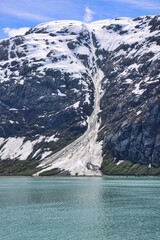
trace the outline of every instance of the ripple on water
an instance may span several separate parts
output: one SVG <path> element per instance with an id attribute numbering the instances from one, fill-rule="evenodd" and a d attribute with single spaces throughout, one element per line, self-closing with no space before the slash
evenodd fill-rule
<path id="1" fill-rule="evenodd" d="M 149 239 L 156 240 L 160 238 L 160 186 L 160 182 L 158 178 L 129 178 L 119 177 L 113 178 L 109 177 L 103 178 L 13 178 L 0 178 L 0 239 L 7 240 L 25 240 L 32 239 L 37 240 L 41 239 L 52 240 L 65 240 L 69 239 L 78 240 L 133 240 L 137 239 L 140 240 Z"/>

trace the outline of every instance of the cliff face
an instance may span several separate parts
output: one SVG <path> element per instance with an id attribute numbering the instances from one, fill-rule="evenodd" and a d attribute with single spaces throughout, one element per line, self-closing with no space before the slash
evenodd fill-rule
<path id="1" fill-rule="evenodd" d="M 102 162 L 102 147 L 104 156 L 108 150 L 116 160 L 127 160 L 136 163 L 159 166 L 160 144 L 160 103 L 159 94 L 160 64 L 160 16 L 148 16 L 135 19 L 123 18 L 94 22 L 88 25 L 77 21 L 60 21 L 41 24 L 31 29 L 23 36 L 19 36 L 9 39 L 0 41 L 0 158 L 1 174 L 5 173 L 5 169 L 10 169 L 11 164 L 15 169 L 20 167 L 20 173 L 32 167 L 33 172 L 42 171 L 65 172 L 74 175 L 85 175 L 100 174 L 99 168 Z M 99 143 L 95 140 L 98 138 Z"/>
<path id="2" fill-rule="evenodd" d="M 127 32 L 123 33 L 119 40 L 124 42 L 111 51 L 104 51 L 104 53 L 107 58 L 104 62 L 103 70 L 107 79 L 104 84 L 105 92 L 101 102 L 102 113 L 102 117 L 105 129 L 104 145 L 108 147 L 117 159 L 122 159 L 129 160 L 135 163 L 139 162 L 140 163 L 150 164 L 159 166 L 160 143 L 159 138 L 160 114 L 160 104 L 159 93 L 160 89 L 159 85 L 160 69 L 159 53 L 160 47 L 159 36 L 159 16 L 152 18 L 147 17 L 139 19 L 134 19 L 135 27 Z"/>

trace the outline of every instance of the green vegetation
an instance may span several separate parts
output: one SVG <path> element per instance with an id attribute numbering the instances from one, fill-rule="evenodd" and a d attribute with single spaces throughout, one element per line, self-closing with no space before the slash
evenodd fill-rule
<path id="1" fill-rule="evenodd" d="M 56 175 L 63 176 L 70 176 L 71 175 L 69 171 L 62 170 L 58 168 L 54 168 L 56 169 L 52 169 L 44 172 L 39 174 L 41 175 L 38 176 L 52 176 Z"/>
<path id="2" fill-rule="evenodd" d="M 40 176 L 50 176 L 57 175 L 62 171 L 58 168 L 54 168 L 56 169 L 53 169 L 40 173 L 39 177 Z"/>
<path id="3" fill-rule="evenodd" d="M 31 176 L 39 170 L 41 170 L 35 167 L 40 163 L 38 161 L 28 160 L 22 161 L 14 160 L 16 161 L 10 160 L 3 160 L 5 161 L 0 161 L 0 176 Z"/>
<path id="4" fill-rule="evenodd" d="M 155 176 L 159 176 L 160 174 L 160 167 L 153 167 L 153 165 L 150 169 L 147 165 L 139 164 L 133 164 L 133 163 L 129 161 L 125 161 L 117 165 L 117 163 L 113 161 L 113 158 L 109 152 L 106 153 L 108 154 L 105 154 L 103 162 L 101 168 L 102 173 L 105 175 L 115 175 L 138 176 L 148 176 L 146 175 Z"/>

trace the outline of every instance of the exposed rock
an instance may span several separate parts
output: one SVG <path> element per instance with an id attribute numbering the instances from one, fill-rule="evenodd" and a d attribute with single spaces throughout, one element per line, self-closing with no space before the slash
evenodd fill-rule
<path id="1" fill-rule="evenodd" d="M 128 160 L 132 162 L 154 166 L 160 166 L 160 100 L 159 96 L 160 66 L 159 54 L 160 50 L 160 17 L 159 15 L 142 17 L 134 19 L 123 18 L 101 21 L 89 24 L 85 24 L 77 21 L 61 21 L 41 24 L 31 29 L 24 35 L 0 41 L 0 160 L 27 160 L 40 162 L 66 146 L 86 132 L 89 119 L 94 109 L 95 91 L 94 77 L 100 70 L 104 73 L 99 94 L 101 94 L 100 111 L 98 115 L 101 126 L 99 135 L 103 143 L 104 156 L 109 150 L 113 157 L 122 160 Z M 89 161 L 83 168 L 93 170 L 98 169 L 97 165 Z M 11 145 L 16 148 L 13 152 L 9 151 Z M 69 169 L 64 169 L 64 174 L 70 173 Z"/>

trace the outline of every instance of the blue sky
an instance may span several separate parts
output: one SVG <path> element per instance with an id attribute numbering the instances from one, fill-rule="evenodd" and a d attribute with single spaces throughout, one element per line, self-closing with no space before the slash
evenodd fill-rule
<path id="1" fill-rule="evenodd" d="M 13 36 L 17 33 L 24 32 L 24 27 L 31 27 L 43 22 L 55 20 L 68 20 L 78 20 L 82 21 L 87 22 L 110 18 L 121 17 L 127 16 L 128 17 L 135 17 L 145 15 L 152 15 L 160 13 L 160 0 L 87 0 L 89 1 L 81 0 L 0 0 L 0 39 L 5 38 L 9 36 Z"/>

